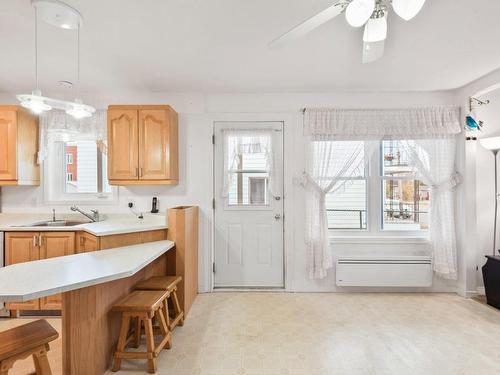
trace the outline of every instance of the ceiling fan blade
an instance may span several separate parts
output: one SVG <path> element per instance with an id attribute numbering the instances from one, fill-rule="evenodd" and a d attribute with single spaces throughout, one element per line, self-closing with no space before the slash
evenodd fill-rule
<path id="1" fill-rule="evenodd" d="M 383 41 L 371 42 L 364 42 L 363 45 L 363 64 L 365 64 L 373 62 L 381 58 L 384 54 L 385 44 L 385 40 L 381 40 Z"/>
<path id="2" fill-rule="evenodd" d="M 269 43 L 269 47 L 275 48 L 281 46 L 287 42 L 293 39 L 301 37 L 315 29 L 323 24 L 339 15 L 344 9 L 346 3 L 342 0 L 340 0 L 328 8 L 313 16 L 279 37 Z"/>

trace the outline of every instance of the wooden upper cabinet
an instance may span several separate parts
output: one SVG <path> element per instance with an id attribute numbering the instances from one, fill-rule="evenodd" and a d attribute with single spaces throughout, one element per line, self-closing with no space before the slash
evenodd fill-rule
<path id="1" fill-rule="evenodd" d="M 21 107 L 15 106 L 0 106 L 0 185 L 39 185 L 40 181 L 39 165 L 37 163 L 38 141 L 38 118 Z"/>
<path id="2" fill-rule="evenodd" d="M 115 185 L 178 184 L 178 115 L 170 106 L 154 105 L 139 106 L 135 105 L 128 106 L 108 106 L 108 171 L 110 184 Z"/>
<path id="3" fill-rule="evenodd" d="M 139 176 L 139 172 L 138 165 L 139 161 L 138 144 L 138 122 L 136 110 L 118 109 L 110 110 L 108 112 L 108 176 L 109 180 L 137 180 Z"/>

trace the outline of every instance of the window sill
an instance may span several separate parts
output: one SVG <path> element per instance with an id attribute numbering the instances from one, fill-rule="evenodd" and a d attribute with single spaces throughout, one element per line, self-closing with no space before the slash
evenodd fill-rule
<path id="1" fill-rule="evenodd" d="M 330 244 L 429 244 L 429 238 L 421 236 L 330 236 Z"/>

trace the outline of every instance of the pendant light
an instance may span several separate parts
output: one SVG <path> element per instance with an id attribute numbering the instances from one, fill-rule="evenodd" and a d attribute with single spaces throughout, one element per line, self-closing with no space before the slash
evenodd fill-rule
<path id="1" fill-rule="evenodd" d="M 395 12 L 402 18 L 407 21 L 408 21 L 415 17 L 419 13 L 423 6 L 426 0 L 392 0 L 392 5 Z"/>
<path id="2" fill-rule="evenodd" d="M 354 27 L 360 27 L 364 25 L 370 18 L 375 9 L 376 4 L 375 0 L 352 0 L 347 7 L 345 14 L 346 19 L 349 24 Z"/>
<path id="3" fill-rule="evenodd" d="M 79 97 L 80 91 L 80 25 L 78 25 L 77 30 L 77 86 L 76 88 L 77 92 L 77 96 L 73 104 L 72 103 L 70 108 L 66 109 L 66 114 L 70 115 L 76 119 L 80 119 L 84 118 L 91 117 L 95 110 L 95 109 L 83 104 L 81 98 Z"/>
<path id="4" fill-rule="evenodd" d="M 80 29 L 83 19 L 82 15 L 75 9 L 65 3 L 58 0 L 32 0 L 32 4 L 35 9 L 35 71 L 36 87 L 31 94 L 21 94 L 16 96 L 22 106 L 38 114 L 53 109 L 59 109 L 64 111 L 76 119 L 80 119 L 92 116 L 96 109 L 91 106 L 83 104 L 79 97 L 80 75 Z M 66 101 L 42 96 L 41 92 L 38 85 L 38 14 L 47 23 L 56 27 L 69 30 L 77 30 L 77 46 L 78 50 L 77 57 L 77 97 L 74 102 Z"/>
<path id="5" fill-rule="evenodd" d="M 33 90 L 31 95 L 18 95 L 17 97 L 20 102 L 21 106 L 30 110 L 36 114 L 39 114 L 45 111 L 51 110 L 53 108 L 51 106 L 45 103 L 41 94 L 41 90 L 39 89 L 38 72 L 38 11 L 35 7 L 35 73 L 35 89 Z"/>

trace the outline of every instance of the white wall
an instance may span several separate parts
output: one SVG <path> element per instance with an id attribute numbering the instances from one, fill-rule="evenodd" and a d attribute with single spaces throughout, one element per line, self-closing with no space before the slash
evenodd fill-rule
<path id="1" fill-rule="evenodd" d="M 211 142 L 213 122 L 218 120 L 250 121 L 254 120 L 285 121 L 285 210 L 287 289 L 291 291 L 343 291 L 335 287 L 333 270 L 322 281 L 312 281 L 307 278 L 305 267 L 304 234 L 304 190 L 293 183 L 293 178 L 299 176 L 304 169 L 304 139 L 302 135 L 302 117 L 298 110 L 303 107 L 389 108 L 452 104 L 457 100 L 453 92 L 399 92 L 395 93 L 385 92 L 362 93 L 358 92 L 339 93 L 242 94 L 203 95 L 199 94 L 121 93 L 115 95 L 86 97 L 86 101 L 96 104 L 101 109 L 110 104 L 142 103 L 147 104 L 169 103 L 179 112 L 180 142 L 180 185 L 172 187 L 120 187 L 117 205 L 91 206 L 105 213 L 128 212 L 127 202 L 133 201 L 139 210 L 149 211 L 152 196 L 158 196 L 162 212 L 171 206 L 183 204 L 200 205 L 200 291 L 209 291 L 211 287 L 212 228 L 212 164 L 213 150 Z M 34 187 L 4 187 L 2 195 L 2 212 L 50 212 L 51 206 L 44 204 L 42 189 Z M 334 254 L 348 253 L 353 254 L 367 252 L 381 254 L 399 253 L 418 254 L 428 252 L 427 245 L 422 243 L 405 243 L 392 241 L 387 243 L 338 243 L 333 245 Z M 432 291 L 456 291 L 455 282 L 447 283 L 436 279 Z M 12 102 L 12 97 L 1 98 L 5 102 Z M 67 211 L 68 207 L 64 206 L 57 209 Z"/>
<path id="2" fill-rule="evenodd" d="M 491 247 L 492 242 L 493 200 L 493 159 L 476 141 L 470 140 L 465 142 L 462 155 L 464 168 L 463 174 L 464 182 L 459 188 L 458 197 L 460 202 L 458 216 L 461 217 L 458 239 L 462 250 L 459 255 L 459 273 L 458 292 L 465 296 L 471 296 L 477 294 L 478 289 L 483 285 L 481 267 L 484 262 L 484 255 Z M 473 135 L 480 137 L 500 135 L 500 118 L 498 114 L 498 101 L 496 92 L 500 87 L 500 69 L 499 69 L 455 91 L 455 102 L 462 104 L 464 114 L 468 109 L 468 97 L 473 96 L 487 98 L 491 96 L 492 104 L 479 110 L 479 116 L 483 117 L 486 125 L 483 131 Z"/>

